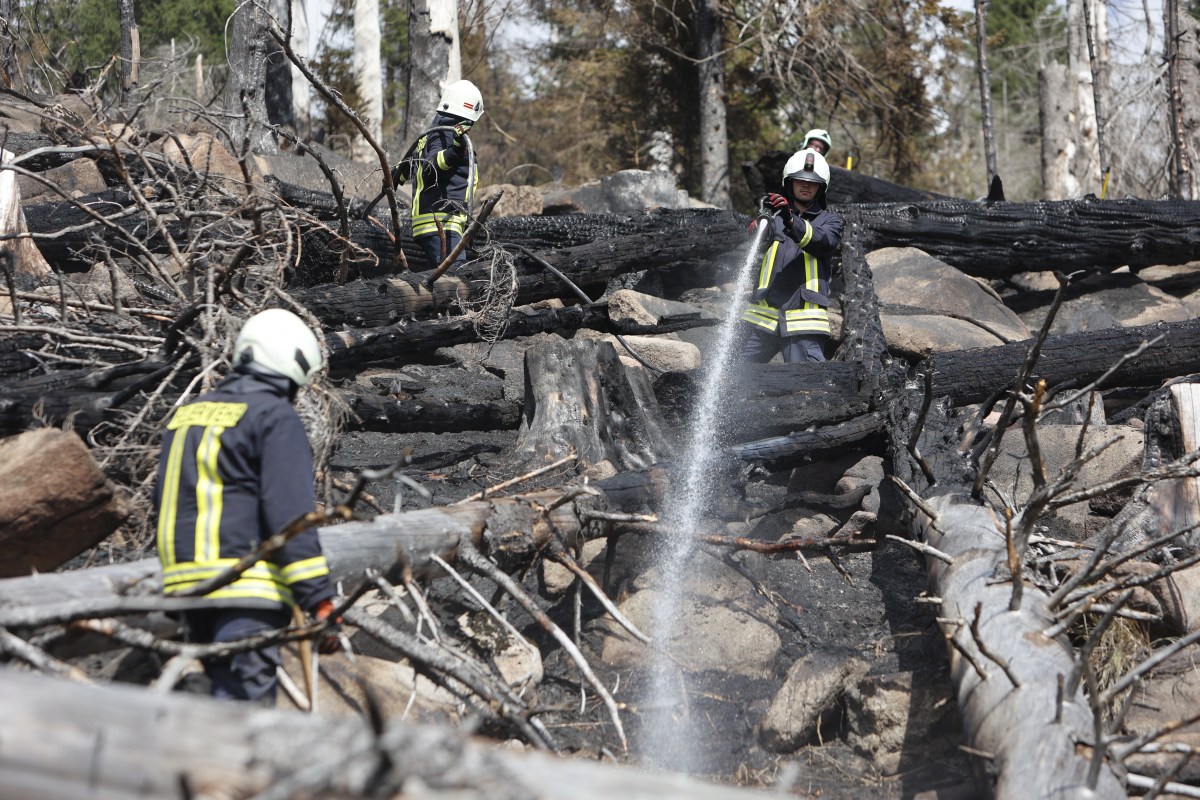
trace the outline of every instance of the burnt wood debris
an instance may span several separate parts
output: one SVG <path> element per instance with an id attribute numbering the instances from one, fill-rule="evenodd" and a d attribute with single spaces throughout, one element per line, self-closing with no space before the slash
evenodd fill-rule
<path id="1" fill-rule="evenodd" d="M 1189 316 L 1057 329 L 1068 303 L 1148 285 L 1179 298 L 1199 289 L 1200 202 L 1084 199 L 1054 202 L 969 201 L 935 196 L 837 169 L 830 197 L 847 224 L 838 267 L 836 354 L 825 364 L 734 365 L 708 519 L 698 531 L 668 531 L 661 514 L 686 457 L 680 445 L 706 377 L 701 363 L 663 347 L 710 339 L 747 246 L 745 214 L 706 208 L 509 217 L 497 201 L 473 240 L 468 264 L 432 280 L 412 239 L 339 185 L 294 184 L 207 134 L 121 134 L 98 121 L 68 125 L 2 133 L 0 265 L 0 539 L 6 551 L 0 583 L 0 784 L 47 797 L 108 796 L 391 796 L 419 782 L 429 796 L 534 796 L 534 786 L 570 787 L 574 797 L 631 791 L 692 797 L 758 797 L 752 788 L 664 784 L 657 777 L 567 758 L 566 731 L 586 717 L 605 761 L 628 761 L 628 704 L 582 633 L 585 604 L 632 647 L 649 647 L 652 636 L 626 608 L 621 556 L 669 535 L 693 536 L 716 561 L 747 550 L 769 559 L 829 559 L 851 584 L 844 557 L 892 544 L 918 552 L 948 663 L 948 695 L 977 789 L 1003 798 L 1200 792 L 1200 764 L 1190 764 L 1197 711 L 1176 705 L 1149 720 L 1130 711 L 1190 655 L 1199 631 L 1196 374 L 1200 374 L 1200 321 Z M 313 514 L 340 590 L 339 613 L 360 657 L 319 662 L 314 685 L 289 688 L 290 703 L 313 712 L 352 696 L 350 719 L 214 705 L 175 691 L 207 649 L 181 641 L 172 613 L 199 601 L 161 597 L 150 500 L 158 435 L 176 403 L 204 391 L 227 369 L 231 335 L 250 313 L 275 304 L 294 310 L 323 332 L 330 373 L 299 400 L 320 472 L 321 508 Z M 993 343 L 961 349 L 900 345 L 898 330 L 932 312 L 879 290 L 875 258 L 891 248 L 916 248 L 1008 306 L 1039 311 L 1037 326 L 945 309 L 938 314 Z M 330 466 L 341 436 L 474 434 L 471 457 L 442 466 L 421 444 L 376 454 L 354 475 Z M 787 483 L 790 471 L 853 454 L 881 459 L 886 477 L 873 487 L 831 495 Z M 749 536 L 747 522 L 814 506 L 845 512 L 825 533 Z M 515 681 L 478 637 L 450 627 L 470 610 L 528 659 Z M 413 683 L 395 711 L 390 689 L 364 677 L 376 662 L 409 665 Z M 1097 476 L 1096 465 L 1115 449 L 1120 429 L 1145 438 L 1134 464 Z M 532 677 L 554 658 L 568 688 L 551 709 L 538 700 Z M 813 731 L 864 672 L 847 666 L 810 714 Z M 434 722 L 450 718 L 479 735 L 565 756 L 500 750 Z M 769 190 L 779 153 L 744 168 L 753 191 Z M 751 569 L 743 578 L 781 614 L 796 613 Z M 455 711 L 440 717 L 417 698 L 417 675 Z M 1090 509 L 1090 528 L 1059 529 L 1055 513 Z M 136 666 L 118 677 L 143 689 L 108 687 L 117 650 Z M 289 644 L 322 634 L 322 623 L 279 632 Z M 549 564 L 561 570 L 574 593 L 548 589 Z M 1117 630 L 1146 635 L 1112 658 Z M 72 741 L 67 720 L 83 713 L 88 732 Z M 480 487 L 451 497 L 439 481 Z M 322 757 L 297 763 L 302 740 Z M 804 741 L 760 733 L 777 748 Z M 999 477 L 1011 452 L 1022 466 Z M 23 102 L 32 120 L 50 112 Z"/>

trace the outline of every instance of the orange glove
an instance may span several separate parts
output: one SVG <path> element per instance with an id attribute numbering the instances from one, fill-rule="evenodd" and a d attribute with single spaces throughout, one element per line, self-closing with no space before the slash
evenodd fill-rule
<path id="1" fill-rule="evenodd" d="M 318 652 L 325 654 L 336 653 L 342 649 L 340 638 L 331 627 L 318 641 Z M 314 610 L 312 614 L 316 621 L 323 621 L 329 618 L 335 608 L 331 599 L 326 599 L 321 601 Z M 332 621 L 334 625 L 340 625 L 343 621 L 341 617 L 337 617 Z"/>

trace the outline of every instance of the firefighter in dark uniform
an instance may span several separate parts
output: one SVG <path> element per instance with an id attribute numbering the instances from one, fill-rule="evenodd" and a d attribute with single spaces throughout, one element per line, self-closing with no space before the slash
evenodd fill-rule
<path id="1" fill-rule="evenodd" d="M 315 510 L 313 461 L 305 430 L 292 402 L 298 391 L 322 365 L 321 351 L 312 330 L 296 315 L 280 308 L 255 314 L 244 325 L 234 345 L 234 373 L 200 399 L 178 409 L 168 423 L 161 449 L 155 498 L 158 511 L 157 548 L 163 571 L 164 592 L 168 597 L 225 571 L 299 516 Z M 267 561 L 258 561 L 231 583 L 205 596 L 205 607 L 183 614 L 190 641 L 205 643 L 232 641 L 288 626 L 294 605 L 323 620 L 333 610 L 329 568 L 314 527 L 297 535 Z M 280 658 L 278 646 L 203 661 L 215 696 L 273 704 Z"/>
<path id="2" fill-rule="evenodd" d="M 414 181 L 411 220 L 414 239 L 422 247 L 429 269 L 437 268 L 460 241 L 468 221 L 467 214 L 478 183 L 478 175 L 464 135 L 484 113 L 482 94 L 469 80 L 459 80 L 449 85 L 443 93 L 429 131 L 416 144 L 412 177 Z M 465 252 L 456 257 L 455 266 L 465 261 Z"/>
<path id="3" fill-rule="evenodd" d="M 823 156 L 815 150 L 807 149 L 795 153 L 786 163 L 783 173 L 783 195 L 767 194 L 765 202 L 776 209 L 777 215 L 772 220 L 774 239 L 763 256 L 750 301 L 742 316 L 744 337 L 742 359 L 763 364 L 781 351 L 785 363 L 825 360 L 824 346 L 831 334 L 828 312 L 832 259 L 840 244 L 843 228 L 841 217 L 825 208 L 825 198 L 829 183 L 830 170 Z"/>

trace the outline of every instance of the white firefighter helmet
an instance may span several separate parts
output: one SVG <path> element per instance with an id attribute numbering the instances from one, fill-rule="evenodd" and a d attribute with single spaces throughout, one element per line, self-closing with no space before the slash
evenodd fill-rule
<path id="1" fill-rule="evenodd" d="M 794 179 L 812 182 L 828 187 L 830 176 L 830 169 L 824 157 L 815 150 L 807 149 L 796 152 L 790 157 L 784 166 L 782 179 L 785 187 L 790 189 L 790 181 Z"/>
<path id="2" fill-rule="evenodd" d="M 467 119 L 473 122 L 478 121 L 484 112 L 483 98 L 478 88 L 471 82 L 467 80 L 459 80 L 447 86 L 438 105 L 438 111 Z"/>
<path id="3" fill-rule="evenodd" d="M 233 355 L 234 364 L 256 372 L 286 377 L 298 386 L 306 385 L 322 365 L 323 361 L 317 337 L 310 328 L 299 316 L 285 309 L 273 308 L 255 314 L 244 324 L 235 342 Z"/>
<path id="4" fill-rule="evenodd" d="M 829 133 L 824 129 L 811 129 L 805 135 L 803 141 L 803 147 L 808 148 L 810 142 L 815 139 L 825 144 L 825 154 L 828 154 L 832 148 L 832 141 Z"/>

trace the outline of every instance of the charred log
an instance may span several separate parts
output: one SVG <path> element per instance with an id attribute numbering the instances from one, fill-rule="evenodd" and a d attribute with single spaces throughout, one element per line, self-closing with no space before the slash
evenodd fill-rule
<path id="1" fill-rule="evenodd" d="M 1127 264 L 1131 268 L 1188 263 L 1200 257 L 1200 201 L 1097 200 L 1091 197 L 1082 200 L 984 204 L 964 201 L 951 202 L 869 205 L 859 208 L 865 232 L 863 246 L 868 250 L 890 246 L 919 248 L 970 275 L 985 278 L 1002 278 L 1027 271 L 1105 272 Z"/>
<path id="2" fill-rule="evenodd" d="M 293 295 L 328 326 L 383 326 L 411 317 L 455 310 L 479 302 L 493 280 L 494 270 L 490 259 L 471 261 L 439 280 L 430 293 L 421 274 L 398 275 L 385 279 L 354 281 L 343 286 L 327 285 L 296 291 Z M 691 231 L 688 236 L 665 236 L 661 233 L 637 234 L 538 254 L 591 296 L 598 298 L 612 277 L 630 272 L 667 265 L 691 263 L 700 265 L 743 244 L 743 239 L 731 237 L 729 227 L 715 226 L 710 230 Z M 517 282 L 515 305 L 522 305 L 545 299 L 575 297 L 574 290 L 530 260 L 516 254 Z"/>
<path id="3" fill-rule="evenodd" d="M 385 359 L 409 358 L 445 347 L 493 338 L 496 334 L 479 330 L 487 321 L 475 314 L 446 319 L 409 321 L 381 328 L 356 328 L 329 333 L 326 337 L 331 365 L 340 369 Z M 661 334 L 716 324 L 716 319 L 696 313 L 666 316 L 656 325 L 635 325 L 611 319 L 607 302 L 552 308 L 518 308 L 509 313 L 503 324 L 490 326 L 499 330 L 498 338 L 508 339 L 548 332 L 557 332 L 567 336 L 582 328 L 617 334 Z"/>
<path id="4" fill-rule="evenodd" d="M 380 396 L 354 395 L 346 398 L 352 417 L 346 429 L 393 433 L 434 432 L 455 432 L 471 430 L 515 430 L 520 426 L 521 404 L 516 401 L 465 402 L 431 401 L 423 399 L 398 399 Z"/>

